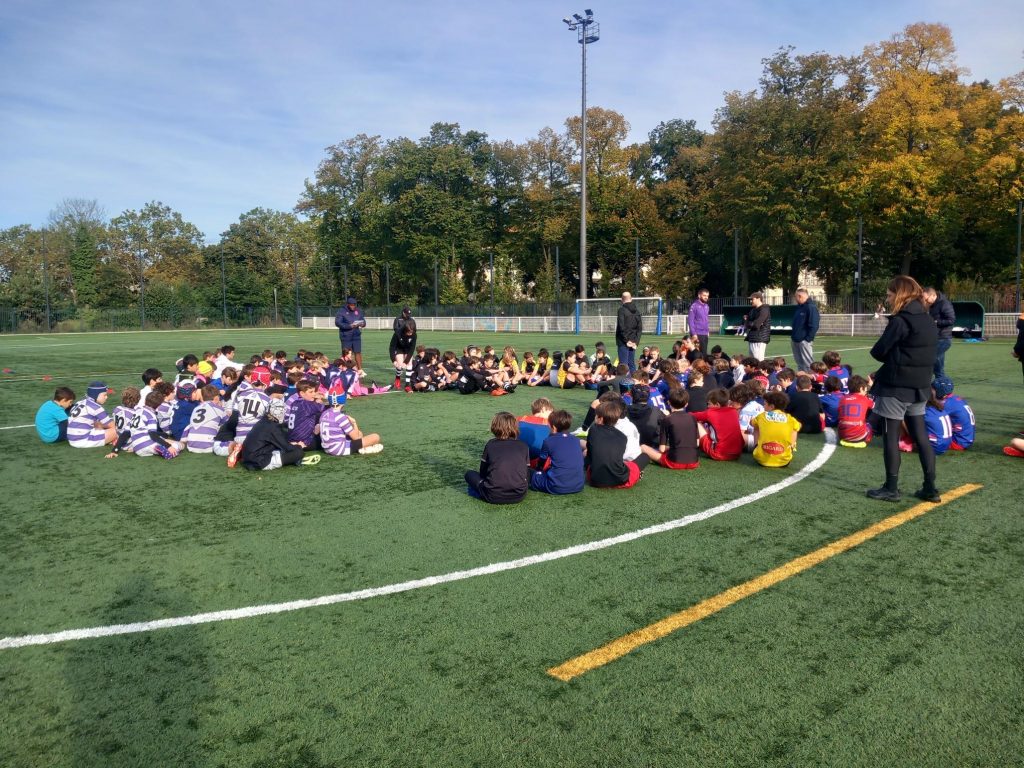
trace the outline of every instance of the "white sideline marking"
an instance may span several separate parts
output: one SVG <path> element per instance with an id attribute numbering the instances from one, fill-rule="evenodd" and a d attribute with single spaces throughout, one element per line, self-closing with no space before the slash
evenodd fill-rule
<path id="1" fill-rule="evenodd" d="M 690 525 L 749 504 L 779 492 L 803 480 L 824 465 L 836 450 L 835 431 L 828 428 L 825 435 L 826 442 L 816 458 L 794 475 L 751 494 L 704 511 L 616 536 L 539 554 L 465 570 L 377 587 L 301 600 L 231 609 L 149 621 L 66 630 L 53 633 L 0 638 L 0 650 L 59 643 L 69 641 L 146 632 L 161 629 L 249 618 L 380 597 L 512 570 L 596 551 Z"/>
<path id="2" fill-rule="evenodd" d="M 34 426 L 34 424 L 25 424 L 27 425 L 8 426 L 4 427 L 0 427 L 0 431 L 4 430 L 8 430 L 28 428 Z"/>

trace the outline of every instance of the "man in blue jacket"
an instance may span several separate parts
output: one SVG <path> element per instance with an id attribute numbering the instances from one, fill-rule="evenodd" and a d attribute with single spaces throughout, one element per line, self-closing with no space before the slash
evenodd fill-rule
<path id="1" fill-rule="evenodd" d="M 814 361 L 813 342 L 820 325 L 820 314 L 816 303 L 809 295 L 806 289 L 800 287 L 795 293 L 794 297 L 797 305 L 793 319 L 791 335 L 791 346 L 794 359 L 794 366 L 798 371 L 809 372 L 811 365 Z"/>
<path id="2" fill-rule="evenodd" d="M 362 311 L 357 305 L 357 299 L 353 296 L 349 296 L 344 307 L 340 309 L 336 315 L 335 323 L 339 330 L 340 341 L 343 349 L 347 347 L 352 350 L 357 370 L 362 371 L 361 332 L 366 325 L 366 320 Z"/>
<path id="3" fill-rule="evenodd" d="M 933 369 L 935 377 L 945 376 L 944 363 L 945 354 L 952 347 L 952 330 L 956 321 L 955 313 L 951 302 L 933 287 L 926 287 L 923 291 L 923 301 L 938 330 L 938 342 L 936 358 Z"/>

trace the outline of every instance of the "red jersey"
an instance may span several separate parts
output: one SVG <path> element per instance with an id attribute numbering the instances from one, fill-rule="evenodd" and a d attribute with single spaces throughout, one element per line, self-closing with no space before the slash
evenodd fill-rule
<path id="1" fill-rule="evenodd" d="M 859 442 L 871 440 L 872 431 L 867 422 L 867 417 L 873 405 L 872 399 L 865 395 L 859 394 L 846 394 L 840 400 L 838 410 L 839 417 L 838 426 L 838 434 L 840 439 L 849 442 Z"/>
<path id="2" fill-rule="evenodd" d="M 738 411 L 730 406 L 712 408 L 702 411 L 695 412 L 691 414 L 698 422 L 704 424 L 708 432 L 708 436 L 713 450 L 706 450 L 710 458 L 721 460 L 733 460 L 742 455 L 745 442 L 740 427 Z"/>

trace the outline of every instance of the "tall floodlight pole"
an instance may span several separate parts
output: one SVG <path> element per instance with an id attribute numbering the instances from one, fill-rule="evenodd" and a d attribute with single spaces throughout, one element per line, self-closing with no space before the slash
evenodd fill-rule
<path id="1" fill-rule="evenodd" d="M 581 212 L 580 235 L 580 299 L 587 299 L 587 229 L 586 220 L 587 210 L 586 147 L 587 143 L 586 82 L 587 44 L 598 41 L 600 34 L 600 28 L 598 23 L 594 21 L 592 9 L 585 9 L 585 17 L 574 13 L 572 18 L 566 17 L 562 19 L 571 31 L 576 31 L 582 51 L 581 124 L 581 196 L 580 200 Z"/>
<path id="2" fill-rule="evenodd" d="M 1024 218 L 1024 199 L 1020 199 L 1017 205 L 1017 248 L 1016 271 L 1016 285 L 1015 289 L 1016 309 L 1019 315 L 1021 311 L 1021 278 L 1022 236 L 1022 218 Z"/>

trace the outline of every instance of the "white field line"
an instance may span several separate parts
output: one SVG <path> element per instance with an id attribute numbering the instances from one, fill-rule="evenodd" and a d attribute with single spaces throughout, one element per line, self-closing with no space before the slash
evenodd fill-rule
<path id="1" fill-rule="evenodd" d="M 35 424 L 28 424 L 24 425 L 10 426 L 0 427 L 0 431 L 7 430 L 21 429 L 33 427 Z"/>
<path id="2" fill-rule="evenodd" d="M 836 450 L 834 430 L 827 430 L 825 443 L 817 457 L 793 475 L 758 491 L 704 511 L 623 534 L 548 552 L 470 569 L 367 589 L 281 603 L 267 604 L 140 622 L 66 630 L 52 633 L 7 637 L 0 639 L 0 650 L 59 643 L 70 641 L 147 632 L 161 629 L 251 618 L 385 596 L 513 570 L 600 550 L 690 525 L 755 502 L 782 491 L 800 482 L 822 467 Z"/>

